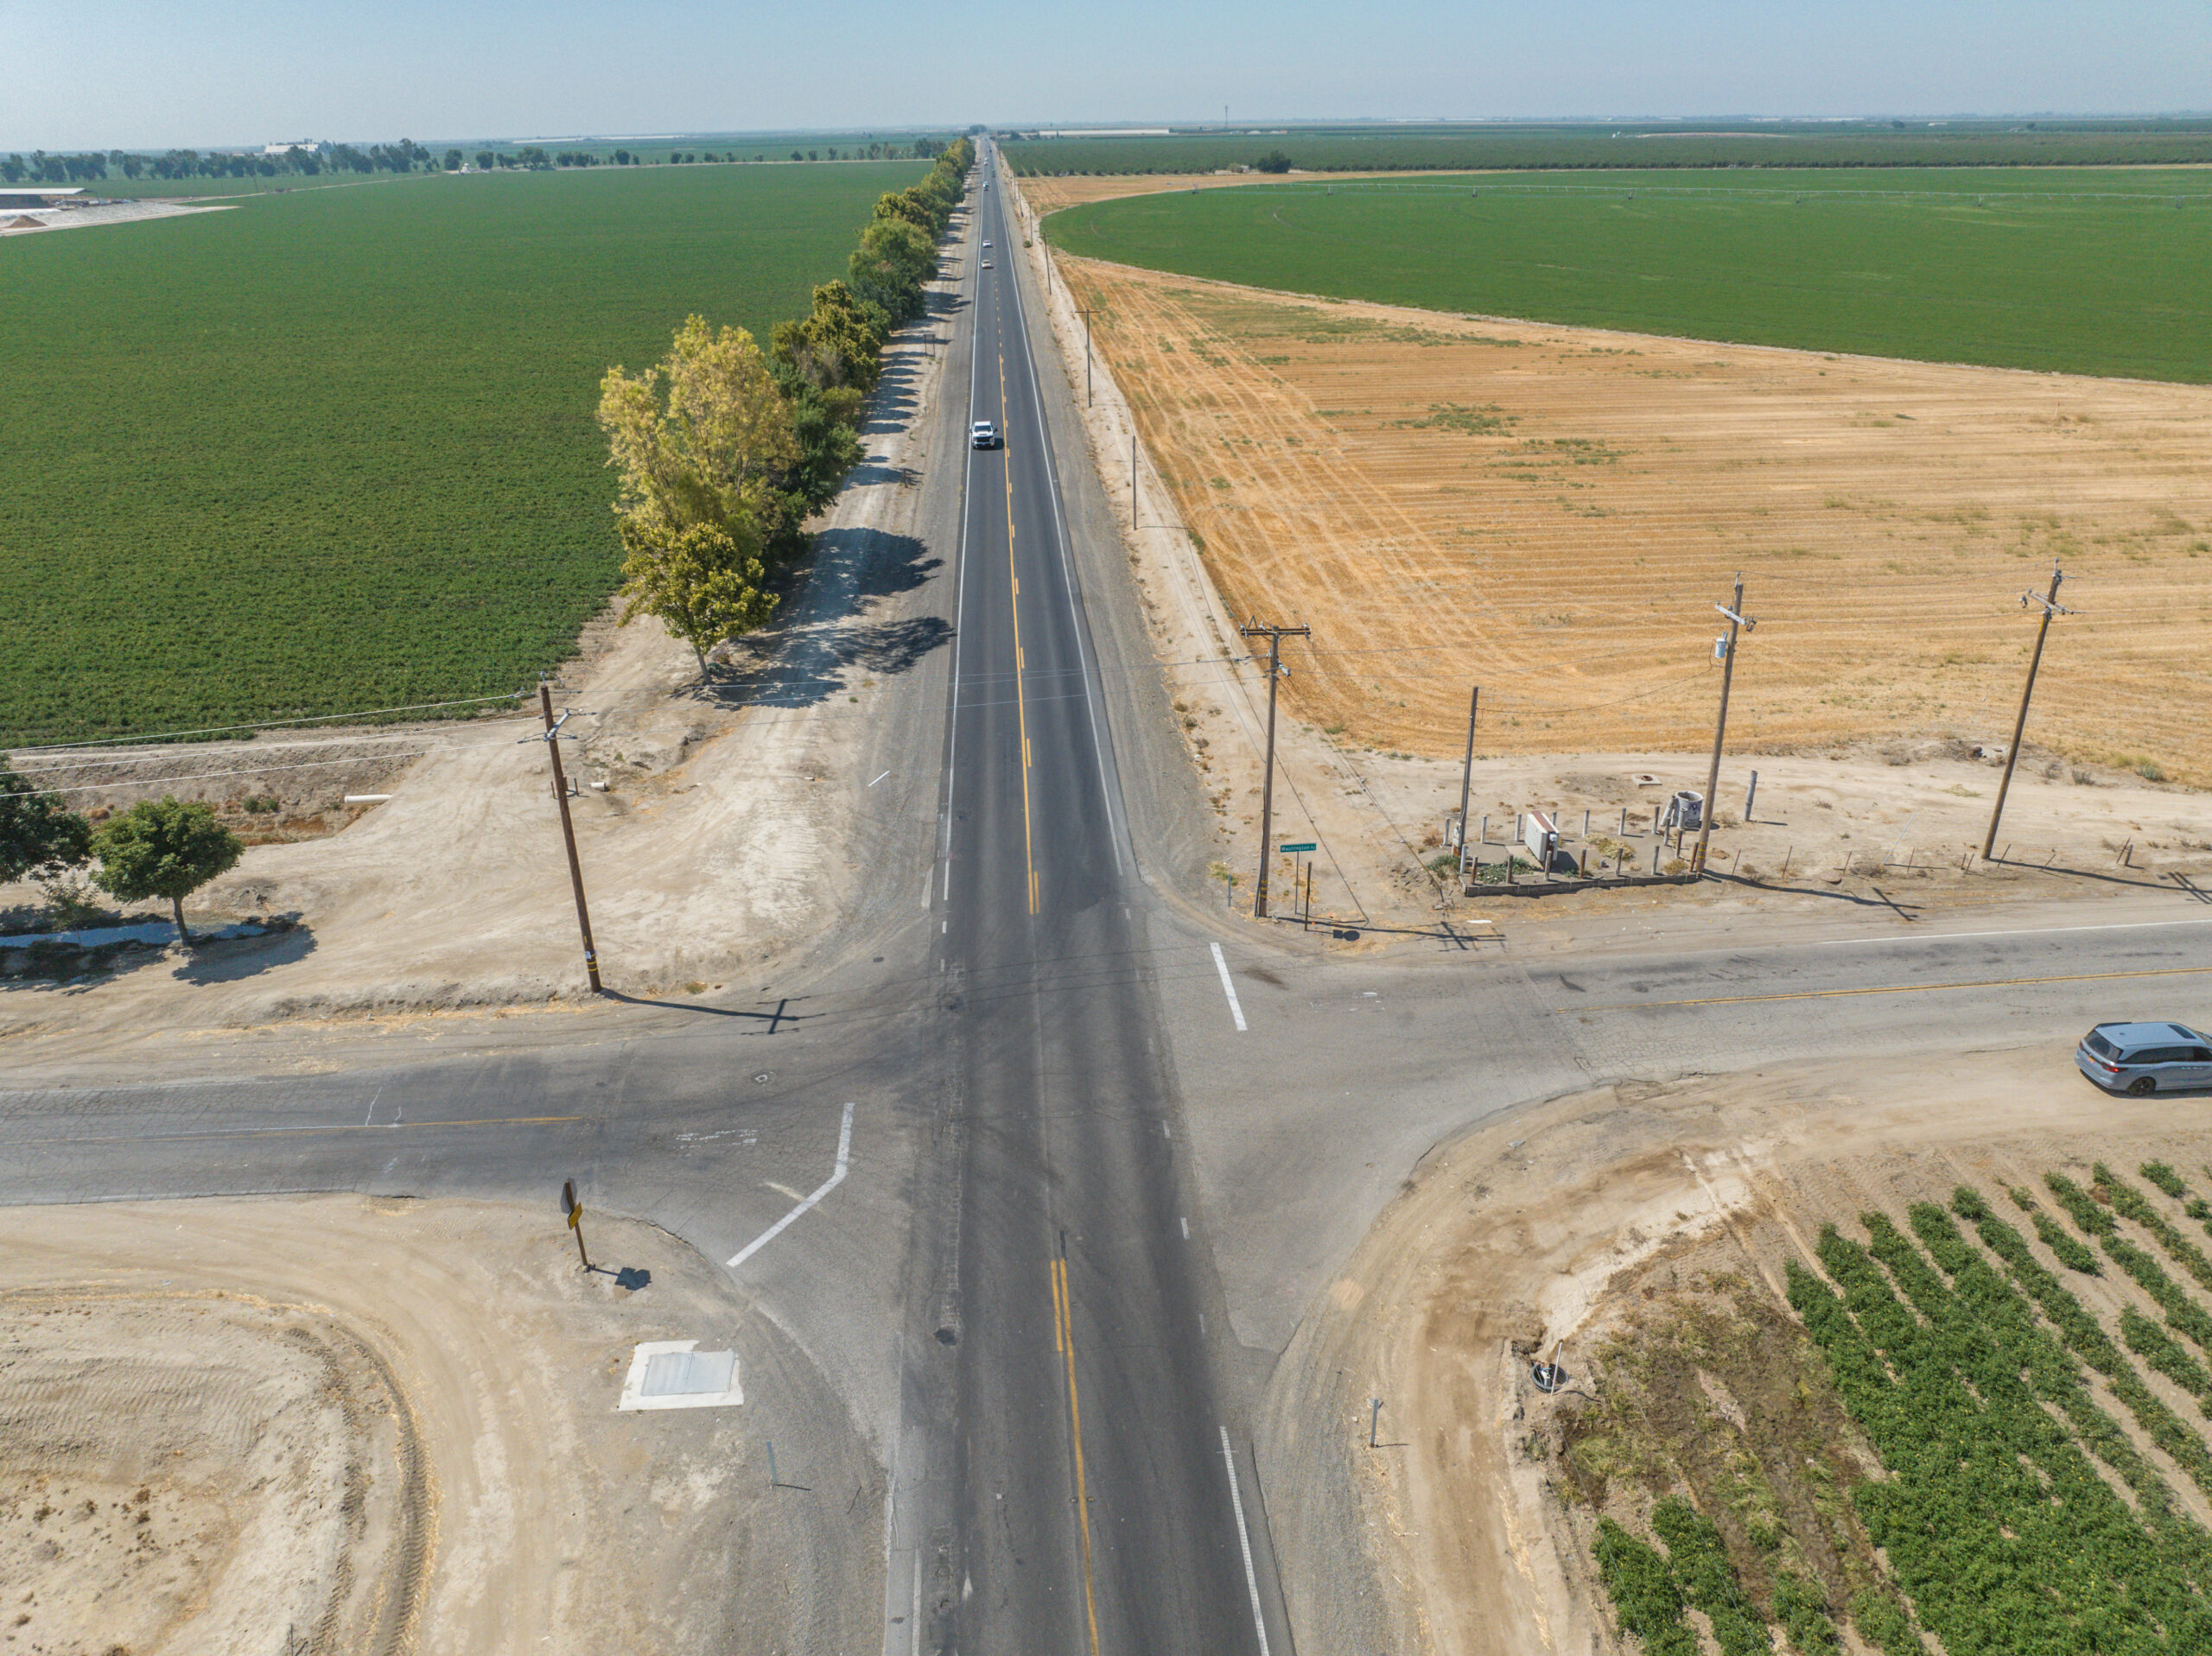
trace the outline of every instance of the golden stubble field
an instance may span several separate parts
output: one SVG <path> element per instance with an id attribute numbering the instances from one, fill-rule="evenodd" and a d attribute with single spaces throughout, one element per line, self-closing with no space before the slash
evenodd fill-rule
<path id="1" fill-rule="evenodd" d="M 1471 682 L 1483 685 L 1482 753 L 1693 749 L 1710 742 L 1718 678 L 1715 605 L 1741 570 L 1757 630 L 1740 651 L 1730 721 L 1732 750 L 1811 751 L 1901 737 L 2006 742 L 2035 626 L 2018 600 L 2063 562 L 2071 615 L 2055 627 L 2027 739 L 2073 758 L 2201 784 L 2212 781 L 2212 390 L 1779 351 L 1311 300 L 1066 257 L 1058 261 L 1189 529 L 1234 612 L 1314 626 L 1313 648 L 1289 650 L 1294 708 L 1322 727 L 1377 749 L 1457 754 Z"/>

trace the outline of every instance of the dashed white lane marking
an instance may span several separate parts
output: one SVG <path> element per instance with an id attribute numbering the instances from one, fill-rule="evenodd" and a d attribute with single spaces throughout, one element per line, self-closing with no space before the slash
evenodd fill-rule
<path id="1" fill-rule="evenodd" d="M 891 771 L 887 770 L 874 779 L 867 785 L 871 789 L 889 775 Z"/>
<path id="2" fill-rule="evenodd" d="M 1257 1585 L 1254 1563 L 1230 1439 L 1225 1425 L 1220 1428 L 1222 1448 L 1230 1482 L 1230 1491 L 1247 1583 L 1261 1656 L 1269 1656 L 1269 1646 Z"/>
<path id="3" fill-rule="evenodd" d="M 795 1207 L 726 1263 L 730 1269 L 738 1266 L 782 1233 L 791 1224 L 821 1201 L 846 1177 L 849 1169 L 855 1103 L 849 1101 L 844 1106 L 839 1145 L 835 1168 L 826 1181 L 798 1203 Z"/>
<path id="4" fill-rule="evenodd" d="M 1190 1234 L 1190 1230 L 1187 1217 L 1183 1215 L 1179 1221 L 1183 1239 L 1188 1240 Z"/>
<path id="5" fill-rule="evenodd" d="M 1240 1033 L 1247 1031 L 1247 1025 L 1224 953 L 1217 941 L 1210 945 L 1236 1028 Z"/>

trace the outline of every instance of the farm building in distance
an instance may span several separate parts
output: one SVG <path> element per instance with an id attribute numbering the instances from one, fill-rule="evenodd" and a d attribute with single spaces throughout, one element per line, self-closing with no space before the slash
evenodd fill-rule
<path id="1" fill-rule="evenodd" d="M 82 196 L 82 187 L 50 188 L 41 187 L 27 187 L 12 186 L 0 188 L 0 211 L 16 212 L 75 205 L 74 199 Z"/>

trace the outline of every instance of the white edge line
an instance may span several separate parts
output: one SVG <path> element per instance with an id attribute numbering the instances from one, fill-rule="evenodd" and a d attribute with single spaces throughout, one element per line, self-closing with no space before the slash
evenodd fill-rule
<path id="1" fill-rule="evenodd" d="M 1225 1424 L 1220 1428 L 1223 1452 L 1230 1479 L 1233 1509 L 1236 1522 L 1245 1576 L 1261 1656 L 1269 1656 L 1269 1643 L 1266 1631 L 1252 1553 L 1231 1443 Z"/>
<path id="2" fill-rule="evenodd" d="M 855 1103 L 845 1103 L 836 1165 L 829 1178 L 761 1234 L 727 1261 L 728 1267 L 734 1269 L 766 1245 L 808 1210 L 815 1206 L 845 1179 L 849 1170 Z"/>
<path id="3" fill-rule="evenodd" d="M 1210 945 L 1236 1031 L 1240 1032 L 1247 1031 L 1247 1025 L 1221 945 L 1217 941 Z"/>
<path id="4" fill-rule="evenodd" d="M 1118 876 L 1123 870 L 1120 835 L 1113 830 L 1112 814 L 1116 796 L 1106 773 L 1106 739 L 1100 727 L 1097 704 L 1091 694 L 1091 666 L 1085 641 L 1085 617 L 1077 608 L 1079 589 L 1072 567 L 1059 481 L 1048 426 L 1044 415 L 1033 351 L 1027 331 L 1025 309 L 1023 340 L 1034 413 L 1044 448 L 1044 459 L 1053 504 L 1053 517 L 1072 627 L 1077 638 L 1084 688 L 1084 696 L 1102 788 L 1102 800 L 1109 813 L 1109 836 Z M 1014 286 L 1017 307 L 1021 305 L 1018 280 Z M 1048 333 L 1052 335 L 1049 307 L 1046 320 Z M 1049 246 L 1045 256 L 1049 262 Z"/>
<path id="5" fill-rule="evenodd" d="M 969 515 L 973 495 L 972 478 L 975 451 L 971 441 L 965 452 L 954 625 L 954 654 L 952 658 L 950 727 L 945 771 L 944 825 L 943 838 L 944 875 L 941 901 L 949 903 L 950 879 L 950 845 L 954 812 L 962 652 Z M 972 422 L 979 366 L 976 346 L 980 326 L 974 318 L 980 308 L 980 291 L 971 305 L 970 346 L 971 364 L 969 413 Z"/>
<path id="6" fill-rule="evenodd" d="M 868 784 L 868 787 L 871 789 L 891 773 L 890 770 L 886 770 Z"/>
<path id="7" fill-rule="evenodd" d="M 1808 946 L 1819 947 L 1890 943 L 1906 942 L 1923 944 L 1951 940 L 1993 937 L 2023 937 L 2076 932 L 2123 930 L 2212 924 L 2212 914 L 2204 917 L 2159 922 L 2126 923 L 1998 930 L 1956 933 L 1935 933 L 1905 936 L 1871 936 L 1815 941 Z"/>

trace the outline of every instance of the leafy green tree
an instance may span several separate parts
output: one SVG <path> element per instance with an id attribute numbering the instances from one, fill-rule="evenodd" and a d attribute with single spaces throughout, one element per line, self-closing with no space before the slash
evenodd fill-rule
<path id="1" fill-rule="evenodd" d="M 143 802 L 103 824 L 92 838 L 91 850 L 100 864 L 94 883 L 124 902 L 164 898 L 170 899 L 181 940 L 188 946 L 192 942 L 181 910 L 181 899 L 236 865 L 243 853 L 243 843 L 217 821 L 208 804 L 166 797 L 157 802 Z"/>
<path id="2" fill-rule="evenodd" d="M 807 318 L 778 324 L 772 335 L 772 355 L 817 391 L 851 387 L 863 395 L 873 389 L 880 372 L 880 351 L 890 332 L 889 314 L 880 306 L 861 299 L 842 281 L 815 287 Z"/>
<path id="3" fill-rule="evenodd" d="M 723 528 L 703 522 L 679 529 L 665 523 L 639 524 L 626 521 L 621 526 L 625 608 L 620 624 L 626 625 L 640 614 L 652 615 L 695 649 L 702 674 L 708 667 L 706 652 L 723 640 L 758 628 L 767 620 L 779 599 L 764 589 L 765 574 L 756 532 L 742 545 Z"/>
<path id="4" fill-rule="evenodd" d="M 443 159 L 443 169 L 449 173 L 459 172 L 464 162 L 463 152 L 459 148 L 452 148 L 447 151 Z"/>
<path id="5" fill-rule="evenodd" d="M 620 476 L 617 515 L 640 526 L 715 524 L 743 542 L 742 521 L 756 518 L 796 454 L 787 408 L 762 353 L 749 332 L 728 326 L 715 332 L 701 316 L 688 317 L 662 363 L 633 378 L 617 365 L 604 378 L 597 418 L 610 443 L 610 463 Z"/>
<path id="6" fill-rule="evenodd" d="M 849 259 L 850 286 L 858 295 L 879 305 L 894 320 L 906 320 L 920 313 L 922 285 L 934 274 L 937 262 L 936 245 L 929 232 L 902 219 L 877 219 L 862 232 L 859 245 Z"/>
<path id="7" fill-rule="evenodd" d="M 83 817 L 66 810 L 58 794 L 39 792 L 32 784 L 10 769 L 0 765 L 0 885 L 84 864 L 90 855 L 91 827 Z"/>
<path id="8" fill-rule="evenodd" d="M 688 318 L 663 363 L 634 378 L 617 365 L 603 379 L 598 415 L 621 486 L 615 511 L 621 523 L 629 613 L 654 613 L 701 654 L 724 638 L 761 624 L 772 601 L 760 589 L 764 563 L 785 560 L 805 549 L 804 520 L 813 508 L 808 455 L 794 429 L 791 407 L 769 360 L 745 329 L 713 329 L 696 315 Z"/>
<path id="9" fill-rule="evenodd" d="M 1263 174 L 1287 174 L 1291 170 L 1293 163 L 1291 158 L 1279 148 L 1261 156 L 1255 164 L 1255 170 Z"/>
<path id="10" fill-rule="evenodd" d="M 491 170 L 499 159 L 493 151 L 486 149 L 479 151 L 474 160 L 478 170 Z"/>

